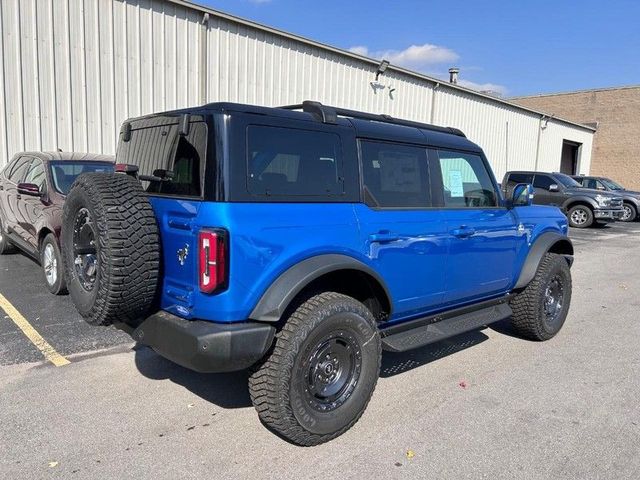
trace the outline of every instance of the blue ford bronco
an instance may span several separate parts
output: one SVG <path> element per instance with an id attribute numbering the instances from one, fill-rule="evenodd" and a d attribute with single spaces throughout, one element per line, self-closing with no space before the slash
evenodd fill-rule
<path id="1" fill-rule="evenodd" d="M 353 425 L 365 410 L 378 379 L 382 350 L 402 352 L 510 318 L 515 330 L 530 340 L 549 340 L 562 328 L 570 306 L 573 247 L 567 235 L 567 219 L 558 208 L 532 205 L 532 185 L 516 185 L 510 198 L 503 198 L 483 151 L 457 130 L 305 102 L 277 109 L 221 102 L 128 120 L 120 128 L 115 174 L 88 174 L 78 177 L 65 203 L 61 243 L 69 290 L 76 308 L 91 325 L 116 325 L 128 330 L 134 339 L 176 363 L 199 372 L 224 372 L 251 368 L 248 391 L 263 423 L 298 445 L 316 445 L 339 436 Z"/>

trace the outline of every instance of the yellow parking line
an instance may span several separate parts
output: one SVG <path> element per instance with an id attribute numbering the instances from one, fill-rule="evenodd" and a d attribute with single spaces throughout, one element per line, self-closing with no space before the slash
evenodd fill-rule
<path id="1" fill-rule="evenodd" d="M 66 365 L 71 362 L 58 353 L 34 328 L 2 294 L 0 294 L 0 306 L 27 337 L 41 352 L 46 359 L 58 367 Z"/>

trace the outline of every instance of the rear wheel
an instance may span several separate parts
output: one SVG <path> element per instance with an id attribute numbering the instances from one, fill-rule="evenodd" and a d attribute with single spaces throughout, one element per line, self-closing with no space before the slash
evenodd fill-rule
<path id="1" fill-rule="evenodd" d="M 8 238 L 4 229 L 3 223 L 0 217 L 0 255 L 3 254 L 13 253 L 15 251 L 15 247 L 9 242 Z"/>
<path id="2" fill-rule="evenodd" d="M 292 313 L 279 333 L 273 351 L 259 368 L 250 376 L 249 387 L 252 401 L 262 421 L 268 426 L 295 444 L 310 446 L 326 442 L 340 435 L 353 426 L 364 412 L 373 392 L 379 375 L 381 355 L 381 344 L 376 324 L 372 314 L 365 306 L 353 298 L 333 292 L 325 292 L 312 297 L 303 303 Z"/>
<path id="3" fill-rule="evenodd" d="M 572 285 L 570 270 L 566 260 L 563 256 L 547 252 L 541 261 L 534 278 L 525 289 L 516 296 L 511 302 L 511 307 L 513 311 L 512 324 L 519 334 L 528 339 L 541 341 L 550 339 L 560 331 L 566 319 L 571 301 Z"/>
<path id="4" fill-rule="evenodd" d="M 61 253 L 53 234 L 47 234 L 42 243 L 40 249 L 40 257 L 45 283 L 52 294 L 59 295 L 67 293 L 66 284 L 64 277 L 64 271 Z"/>
<path id="5" fill-rule="evenodd" d="M 593 224 L 594 216 L 592 211 L 589 207 L 582 205 L 578 205 L 569 209 L 568 214 L 569 223 L 571 227 L 578 228 L 587 228 Z"/>
<path id="6" fill-rule="evenodd" d="M 78 311 L 89 324 L 96 325 L 108 325 L 115 322 L 133 324 L 148 315 L 155 304 L 159 273 L 160 249 L 158 228 L 153 210 L 145 193 L 137 180 L 124 174 L 85 174 L 78 177 L 65 201 L 61 241 L 66 278 L 69 292 Z"/>
<path id="7" fill-rule="evenodd" d="M 624 202 L 623 207 L 623 216 L 621 217 L 621 221 L 626 222 L 631 222 L 635 220 L 637 216 L 637 210 L 633 204 Z"/>

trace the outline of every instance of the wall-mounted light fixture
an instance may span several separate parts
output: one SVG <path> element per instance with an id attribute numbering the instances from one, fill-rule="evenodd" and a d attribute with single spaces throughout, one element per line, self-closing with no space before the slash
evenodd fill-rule
<path id="1" fill-rule="evenodd" d="M 391 63 L 387 60 L 383 59 L 379 65 L 377 69 L 375 80 L 377 82 L 380 75 L 385 73 L 390 64 Z"/>

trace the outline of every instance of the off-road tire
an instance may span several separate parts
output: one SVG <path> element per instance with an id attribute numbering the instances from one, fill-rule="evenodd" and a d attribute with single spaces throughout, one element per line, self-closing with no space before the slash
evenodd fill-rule
<path id="1" fill-rule="evenodd" d="M 626 209 L 631 213 L 625 218 L 626 217 L 621 217 L 620 220 L 624 222 L 631 222 L 635 221 L 638 215 L 637 209 L 636 208 L 633 204 L 625 202 L 622 207 Z"/>
<path id="2" fill-rule="evenodd" d="M 61 241 L 67 286 L 74 304 L 83 318 L 91 325 L 108 325 L 118 322 L 132 325 L 149 314 L 156 300 L 161 254 L 157 222 L 151 205 L 139 182 L 135 178 L 122 174 L 106 174 L 97 173 L 79 175 L 66 199 L 63 211 Z M 90 290 L 85 289 L 79 279 L 74 264 L 74 224 L 81 209 L 87 209 L 92 219 L 95 231 L 96 265 L 95 282 Z"/>
<path id="3" fill-rule="evenodd" d="M 55 295 L 63 295 L 67 293 L 64 267 L 61 252 L 54 235 L 49 232 L 42 241 L 40 247 L 40 262 L 42 267 L 43 279 L 49 291 Z M 56 271 L 56 277 L 54 282 L 50 283 L 47 278 L 46 268 L 48 263 L 46 258 L 48 245 L 50 247 L 54 262 L 52 266 Z"/>
<path id="4" fill-rule="evenodd" d="M 348 296 L 333 292 L 323 292 L 304 301 L 287 319 L 277 336 L 274 348 L 263 363 L 256 368 L 248 380 L 251 399 L 263 423 L 294 444 L 305 446 L 317 445 L 328 441 L 344 433 L 356 423 L 368 405 L 379 376 L 381 357 L 381 341 L 373 315 L 363 304 Z M 361 356 L 359 375 L 346 400 L 330 411 L 321 410 L 313 406 L 308 393 L 308 372 L 304 365 L 325 337 L 343 332 L 351 341 L 356 340 Z"/>
<path id="5" fill-rule="evenodd" d="M 570 208 L 567 214 L 568 220 L 570 226 L 576 228 L 588 228 L 593 224 L 594 220 L 594 215 L 592 209 L 584 205 L 577 205 L 571 208 Z M 574 221 L 573 216 L 577 212 L 583 212 L 586 218 L 584 222 L 580 223 Z"/>
<path id="6" fill-rule="evenodd" d="M 539 341 L 549 340 L 559 332 L 565 321 L 570 306 L 572 285 L 570 269 L 566 259 L 561 255 L 546 252 L 540 263 L 533 279 L 524 290 L 517 294 L 510 302 L 513 313 L 511 321 L 514 328 L 518 334 L 527 339 Z M 559 311 L 558 316 L 551 322 L 547 320 L 545 313 L 545 301 L 547 297 L 547 289 L 555 278 L 560 280 L 563 291 L 562 307 Z"/>
<path id="7" fill-rule="evenodd" d="M 12 253 L 16 251 L 15 247 L 9 242 L 3 223 L 2 219 L 0 217 L 0 255 Z"/>

